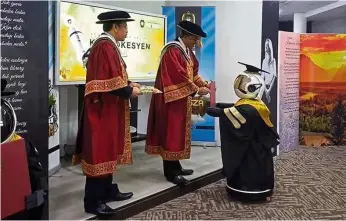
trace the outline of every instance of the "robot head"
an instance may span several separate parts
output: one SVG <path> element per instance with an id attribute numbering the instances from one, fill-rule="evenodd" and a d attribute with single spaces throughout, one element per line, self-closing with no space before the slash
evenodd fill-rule
<path id="1" fill-rule="evenodd" d="M 234 89 L 236 94 L 239 98 L 246 99 L 256 99 L 261 100 L 263 94 L 265 89 L 265 84 L 264 80 L 261 76 L 261 72 L 266 72 L 256 67 L 239 62 L 237 63 L 239 63 L 246 66 L 246 70 L 239 74 L 236 79 L 234 83 Z"/>
<path id="2" fill-rule="evenodd" d="M 6 92 L 4 91 L 7 84 L 7 82 L 5 79 L 1 79 L 1 117 L 0 121 L 1 129 L 1 144 L 8 142 L 15 132 L 17 123 L 17 120 L 15 112 L 11 104 L 2 97 L 7 96 L 9 96 L 14 94 L 14 92 Z"/>

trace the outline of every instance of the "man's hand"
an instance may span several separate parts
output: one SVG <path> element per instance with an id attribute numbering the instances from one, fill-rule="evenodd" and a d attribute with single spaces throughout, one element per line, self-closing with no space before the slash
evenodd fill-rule
<path id="1" fill-rule="evenodd" d="M 206 95 L 211 92 L 210 91 L 207 87 L 201 87 L 200 89 L 199 87 L 198 95 L 202 95 L 200 96 Z"/>
<path id="2" fill-rule="evenodd" d="M 132 90 L 131 98 L 135 98 L 139 96 L 137 95 L 140 95 L 140 89 L 137 87 L 133 87 L 133 92 Z"/>
<path id="3" fill-rule="evenodd" d="M 207 82 L 207 85 L 204 87 L 208 87 L 206 88 L 210 89 L 211 85 L 212 82 Z"/>
<path id="4" fill-rule="evenodd" d="M 135 87 L 140 89 L 141 87 L 141 85 L 137 83 L 131 82 L 129 86 L 133 87 L 134 89 Z"/>

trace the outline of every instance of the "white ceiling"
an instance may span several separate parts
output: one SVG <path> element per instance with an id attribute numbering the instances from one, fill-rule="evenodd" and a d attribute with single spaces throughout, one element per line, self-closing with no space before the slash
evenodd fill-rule
<path id="1" fill-rule="evenodd" d="M 296 13 L 306 13 L 319 8 L 323 7 L 327 5 L 332 4 L 339 1 L 304 1 L 294 0 L 296 1 L 289 0 L 291 1 L 288 0 L 284 1 L 280 1 L 279 5 L 280 9 L 280 20 L 283 21 L 293 20 L 293 14 Z M 324 17 L 323 13 L 309 17 L 308 20 L 313 20 L 330 19 L 330 16 L 337 17 L 345 16 L 344 10 L 342 9 L 336 8 L 339 10 L 337 10 L 332 13 L 328 13 L 329 15 Z M 344 7 L 339 7 L 342 8 Z"/>
<path id="2" fill-rule="evenodd" d="M 318 13 L 314 15 L 309 15 L 308 17 L 308 21 L 327 21 L 342 18 L 346 18 L 346 2 L 345 0 L 344 5 L 327 10 L 322 13 Z"/>

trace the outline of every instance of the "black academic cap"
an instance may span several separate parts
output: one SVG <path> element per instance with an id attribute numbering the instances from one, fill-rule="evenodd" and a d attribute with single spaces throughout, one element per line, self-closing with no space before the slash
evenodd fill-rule
<path id="1" fill-rule="evenodd" d="M 1 96 L 10 96 L 15 94 L 15 92 L 5 91 L 4 91 L 7 85 L 7 80 L 5 79 L 1 79 Z"/>
<path id="2" fill-rule="evenodd" d="M 118 21 L 122 21 L 126 22 L 133 21 L 135 20 L 131 18 L 130 14 L 124 11 L 108 11 L 110 12 L 105 12 L 98 15 L 97 18 L 100 20 L 95 23 L 97 24 L 101 24 L 113 22 Z"/>
<path id="3" fill-rule="evenodd" d="M 257 73 L 260 74 L 260 72 L 270 73 L 254 66 L 240 62 L 237 63 L 244 65 L 245 67 L 246 65 L 246 71 L 253 73 Z"/>
<path id="4" fill-rule="evenodd" d="M 193 35 L 199 36 L 204 38 L 208 36 L 207 35 L 202 29 L 200 26 L 192 22 L 186 20 L 182 20 L 177 26 L 183 30 Z"/>

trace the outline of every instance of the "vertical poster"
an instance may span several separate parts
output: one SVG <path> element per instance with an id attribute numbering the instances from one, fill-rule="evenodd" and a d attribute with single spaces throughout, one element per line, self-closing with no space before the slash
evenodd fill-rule
<path id="1" fill-rule="evenodd" d="M 54 51 L 55 39 L 54 35 L 55 17 L 54 13 L 56 4 L 52 1 L 48 1 L 49 6 L 48 10 L 49 16 L 48 24 L 49 38 L 48 44 L 49 56 L 49 70 L 48 91 L 49 95 L 48 100 L 48 107 L 49 115 L 48 119 L 49 127 L 48 131 L 49 143 L 49 152 L 58 150 L 59 142 L 59 98 L 58 89 L 54 86 L 53 86 L 55 66 L 54 57 Z"/>
<path id="2" fill-rule="evenodd" d="M 203 48 L 196 48 L 193 50 L 199 61 L 199 73 L 203 78 L 209 82 L 214 82 L 215 76 L 215 7 L 213 6 L 207 7 L 163 7 L 163 14 L 167 16 L 167 42 L 172 41 L 179 37 L 180 31 L 177 27 L 177 24 L 183 20 L 188 20 L 201 26 L 203 30 L 207 33 L 207 38 L 202 39 L 203 43 Z M 206 114 L 206 110 L 210 103 L 210 95 L 199 98 L 197 95 L 192 102 L 192 129 L 191 138 L 193 143 L 215 143 L 215 120 Z"/>
<path id="3" fill-rule="evenodd" d="M 279 51 L 278 55 L 279 67 L 279 86 L 278 90 L 279 97 L 278 101 L 279 105 L 278 115 L 280 116 L 279 127 L 279 134 L 281 134 L 279 148 L 279 152 L 286 152 L 299 145 L 299 82 L 300 60 L 300 33 L 285 32 L 281 31 L 279 33 Z"/>
<path id="4" fill-rule="evenodd" d="M 269 72 L 269 73 L 262 72 L 262 77 L 264 78 L 265 84 L 266 89 L 262 99 L 269 109 L 271 113 L 271 118 L 274 125 L 275 129 L 278 129 L 278 115 L 277 110 L 278 106 L 277 97 L 277 85 L 278 73 L 277 69 L 278 49 L 278 42 L 279 20 L 279 1 L 263 1 L 262 12 L 262 33 L 261 66 L 262 70 Z M 277 156 L 277 150 L 273 150 L 273 154 Z"/>
<path id="5" fill-rule="evenodd" d="M 346 34 L 301 34 L 300 89 L 300 144 L 310 146 L 346 145 Z"/>

